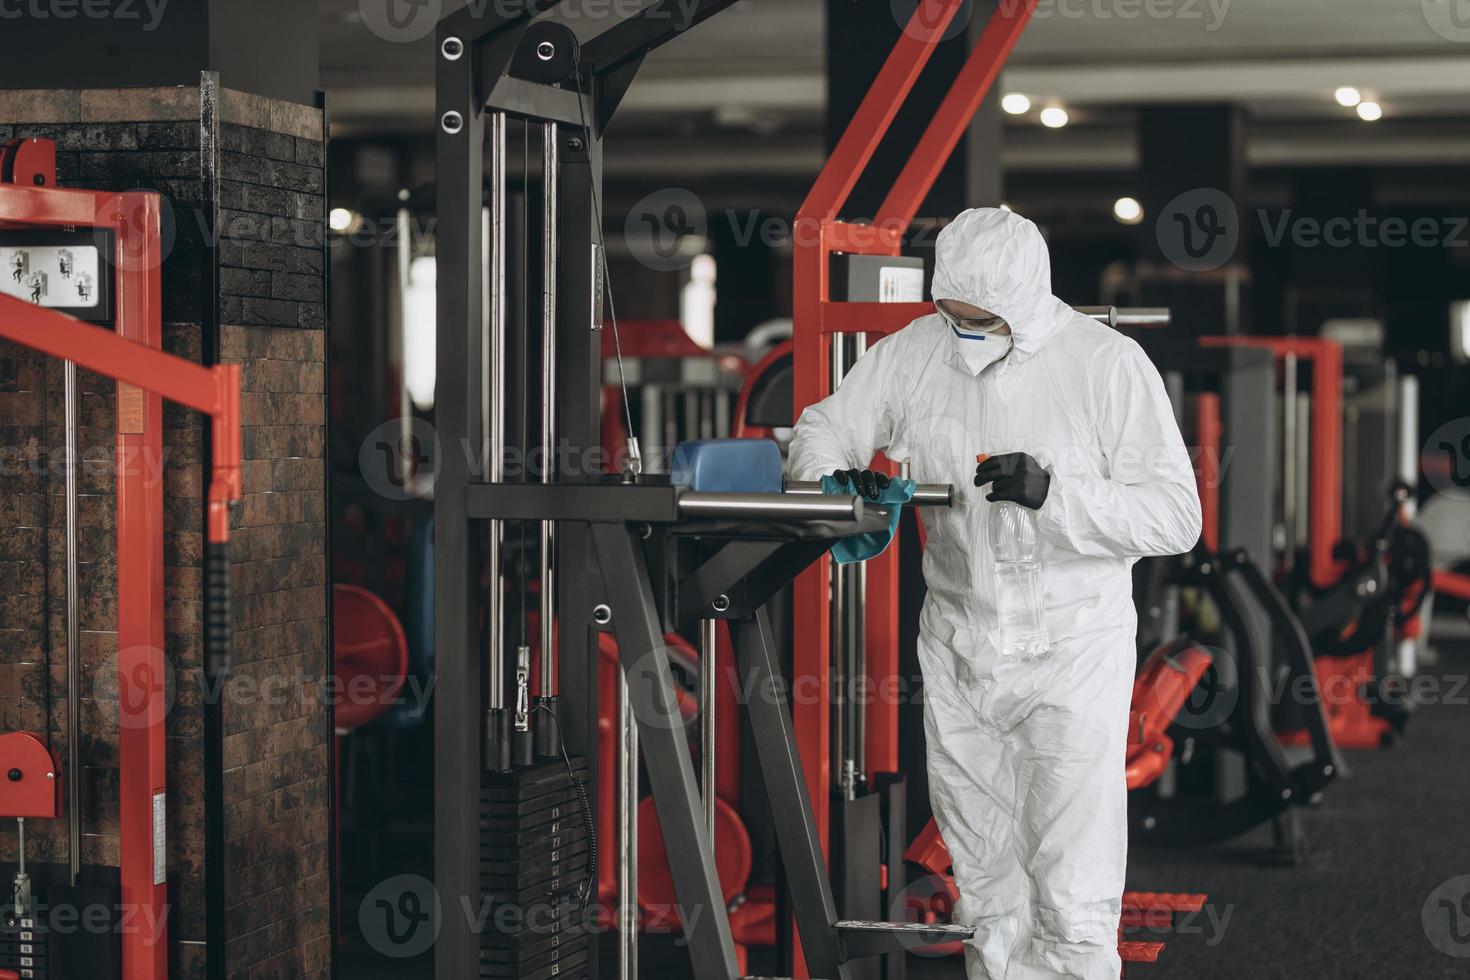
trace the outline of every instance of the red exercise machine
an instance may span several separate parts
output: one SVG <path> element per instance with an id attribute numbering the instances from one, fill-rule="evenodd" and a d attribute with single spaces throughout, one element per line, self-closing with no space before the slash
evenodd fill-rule
<path id="1" fill-rule="evenodd" d="M 230 505 L 241 497 L 240 368 L 228 365 L 203 366 L 162 352 L 160 197 L 153 192 L 105 192 L 56 188 L 56 146 L 49 140 L 28 139 L 6 144 L 0 165 L 0 240 L 13 243 L 35 234 L 31 257 L 57 260 L 58 280 L 33 266 L 27 298 L 0 293 L 0 336 L 117 381 L 116 444 L 118 696 L 119 844 L 122 909 L 133 925 L 122 932 L 122 976 L 128 980 L 163 980 L 168 975 L 167 882 L 164 848 L 166 817 L 163 486 L 144 463 L 161 461 L 164 397 L 211 418 L 210 461 L 204 577 L 205 600 L 204 675 L 211 682 L 228 672 L 230 655 L 228 535 Z M 48 295 L 65 275 L 61 251 L 95 250 L 97 275 L 93 283 L 76 282 L 77 296 L 62 302 Z M 66 808 L 76 815 L 81 800 L 71 797 Z M 73 875 L 78 870 L 79 852 L 73 843 Z"/>

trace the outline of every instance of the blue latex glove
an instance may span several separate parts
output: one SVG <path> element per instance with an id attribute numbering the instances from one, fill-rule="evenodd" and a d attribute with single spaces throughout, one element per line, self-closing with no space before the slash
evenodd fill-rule
<path id="1" fill-rule="evenodd" d="M 881 555 L 887 548 L 895 535 L 901 515 L 902 505 L 912 500 L 917 486 L 913 480 L 892 478 L 886 487 L 882 488 L 875 503 L 888 507 L 890 516 L 887 532 L 876 532 L 843 538 L 836 542 L 830 550 L 831 555 L 838 564 L 846 564 L 868 560 Z M 856 491 L 852 485 L 842 486 L 831 475 L 821 477 L 821 488 L 824 494 L 855 495 Z"/>

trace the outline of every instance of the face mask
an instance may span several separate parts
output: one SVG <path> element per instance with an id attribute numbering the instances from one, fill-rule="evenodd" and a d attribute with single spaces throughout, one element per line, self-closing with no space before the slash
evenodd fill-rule
<path id="1" fill-rule="evenodd" d="M 967 334 L 982 334 L 991 335 L 1002 333 L 1007 324 L 1004 318 L 994 315 L 982 318 L 963 318 L 953 315 L 940 301 L 936 303 L 936 309 L 944 320 L 955 330 Z"/>

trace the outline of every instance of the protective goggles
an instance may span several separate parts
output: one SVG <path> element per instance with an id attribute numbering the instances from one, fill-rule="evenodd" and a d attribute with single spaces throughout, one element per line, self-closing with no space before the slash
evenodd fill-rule
<path id="1" fill-rule="evenodd" d="M 936 309 L 943 319 L 957 332 L 963 334 L 993 334 L 1002 329 L 1007 324 L 1003 317 L 993 315 L 981 318 L 963 318 L 955 315 L 947 309 L 943 300 L 937 300 L 935 304 Z"/>

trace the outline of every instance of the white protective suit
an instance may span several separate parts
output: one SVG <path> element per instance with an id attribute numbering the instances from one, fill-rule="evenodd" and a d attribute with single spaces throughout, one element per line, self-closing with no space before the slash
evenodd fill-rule
<path id="1" fill-rule="evenodd" d="M 1060 978 L 1115 980 L 1121 974 L 1117 943 L 1126 858 L 1125 746 L 1136 654 L 1130 567 L 1138 557 L 1186 552 L 1200 537 L 1201 515 L 1193 471 L 1160 376 L 1134 340 L 1074 311 L 1051 294 L 1048 248 L 1034 223 L 1001 209 L 976 209 L 962 214 L 939 235 L 932 296 L 963 301 L 1005 318 L 1014 338 L 966 339 L 937 314 L 921 318 L 869 349 L 833 396 L 804 410 L 794 432 L 789 467 L 793 479 L 812 480 L 838 469 L 868 467 L 876 451 L 909 463 L 916 482 L 955 484 L 956 506 L 922 513 L 928 536 L 923 568 L 928 589 L 918 646 L 923 675 L 930 796 L 961 894 L 955 920 L 977 928 L 965 951 L 969 980 Z M 995 592 L 984 489 L 973 487 L 977 453 L 1030 453 L 1052 474 L 1048 494 L 1037 515 L 1051 654 L 1035 662 L 998 662 Z"/>

